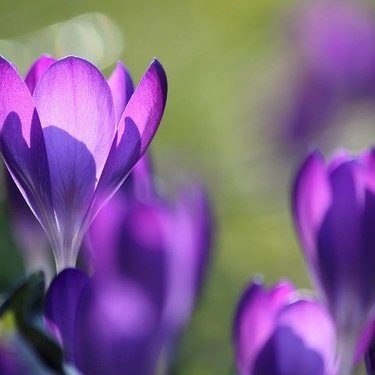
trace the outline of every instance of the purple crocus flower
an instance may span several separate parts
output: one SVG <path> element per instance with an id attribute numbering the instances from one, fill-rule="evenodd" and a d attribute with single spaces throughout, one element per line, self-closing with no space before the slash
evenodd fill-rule
<path id="1" fill-rule="evenodd" d="M 86 60 L 76 57 L 67 57 L 58 61 L 42 56 L 31 68 L 25 80 L 21 78 L 11 64 L 4 59 L 0 58 L 0 123 L 1 127 L 0 142 L 2 156 L 9 171 L 28 204 L 43 227 L 52 245 L 58 270 L 68 266 L 74 266 L 81 243 L 86 230 L 102 204 L 114 194 L 149 145 L 159 125 L 166 103 L 167 85 L 164 71 L 157 59 L 152 62 L 132 95 L 128 98 L 130 79 L 123 65 L 119 63 L 107 82 L 98 69 Z"/>
<path id="2" fill-rule="evenodd" d="M 363 2 L 359 2 L 348 0 L 314 0 L 307 1 L 296 15 L 293 43 L 297 46 L 296 50 L 298 58 L 296 81 L 295 92 L 285 121 L 286 125 L 286 135 L 288 139 L 305 143 L 309 141 L 334 122 L 335 118 L 345 105 L 363 98 L 374 100 L 375 90 L 375 12 Z"/>
<path id="3" fill-rule="evenodd" d="M 260 281 L 253 281 L 243 294 L 238 305 L 235 317 L 233 331 L 233 341 L 235 350 L 236 364 L 239 375 L 289 375 L 293 374 L 318 375 L 331 375 L 335 373 L 335 366 L 336 338 L 334 326 L 329 315 L 323 306 L 310 298 L 302 297 L 289 282 L 281 282 L 269 290 L 265 289 Z"/>
<path id="4" fill-rule="evenodd" d="M 158 329 L 157 312 L 141 287 L 128 280 L 111 277 L 102 279 L 103 274 L 97 275 L 90 279 L 81 271 L 74 269 L 64 269 L 52 282 L 46 296 L 45 309 L 45 320 L 47 326 L 64 347 L 66 359 L 84 374 L 119 374 L 150 375 L 154 373 L 158 352 Z"/>
<path id="5" fill-rule="evenodd" d="M 94 274 L 90 280 L 82 271 L 68 269 L 57 276 L 47 292 L 45 316 L 48 327 L 64 346 L 67 359 L 85 373 L 136 374 L 154 374 L 158 363 L 163 360 L 166 366 L 170 365 L 181 332 L 186 326 L 201 287 L 209 256 L 211 232 L 211 221 L 205 195 L 200 187 L 186 189 L 173 207 L 157 194 L 150 169 L 150 158 L 143 157 L 120 190 L 99 213 L 88 232 L 85 260 L 88 259 Z"/>
<path id="6" fill-rule="evenodd" d="M 375 64 L 375 15 L 372 9 L 364 2 L 360 3 L 352 0 L 319 0 L 310 1 L 298 18 L 298 31 L 297 38 L 303 60 L 310 71 L 315 72 L 342 90 L 350 91 L 351 95 L 366 92 L 375 82 L 374 68 Z"/>
<path id="7" fill-rule="evenodd" d="M 375 303 L 375 238 L 374 234 L 375 220 L 375 150 L 369 150 L 357 157 L 352 157 L 344 152 L 339 152 L 327 165 L 319 151 L 312 153 L 306 160 L 297 174 L 293 192 L 293 216 L 312 278 L 335 322 L 338 334 L 340 360 L 345 368 L 350 367 L 345 363 L 353 363 L 356 345 L 359 345 L 358 338 L 363 336 L 372 320 Z M 367 344 L 362 342 L 363 351 Z M 347 374 L 341 370 L 339 374 Z"/>
<path id="8" fill-rule="evenodd" d="M 183 330 L 188 322 L 198 297 L 208 265 L 212 235 L 212 219 L 205 192 L 199 185 L 192 185 L 184 189 L 173 206 L 159 195 L 153 183 L 153 176 L 150 169 L 150 157 L 143 157 L 121 189 L 101 211 L 94 221 L 88 233 L 89 253 L 94 270 L 121 275 L 143 286 L 149 297 L 158 308 L 161 314 L 162 337 L 165 359 L 169 363 L 173 358 L 177 343 Z"/>

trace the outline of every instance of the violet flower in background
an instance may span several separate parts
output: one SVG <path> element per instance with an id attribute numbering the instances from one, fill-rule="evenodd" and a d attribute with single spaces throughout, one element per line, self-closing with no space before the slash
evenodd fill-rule
<path id="1" fill-rule="evenodd" d="M 299 12 L 297 12 L 293 40 L 297 46 L 298 64 L 297 73 L 293 78 L 297 79 L 295 92 L 285 119 L 284 136 L 288 141 L 296 142 L 296 146 L 300 143 L 304 145 L 308 144 L 319 135 L 321 131 L 334 123 L 335 117 L 345 105 L 362 99 L 375 100 L 375 13 L 366 3 L 348 0 L 308 1 Z"/>
<path id="2" fill-rule="evenodd" d="M 1 152 L 6 165 L 21 192 L 46 232 L 53 249 L 58 270 L 74 265 L 86 230 L 102 204 L 114 194 L 147 148 L 157 129 L 165 107 L 167 88 L 165 73 L 157 60 L 153 61 L 128 102 L 129 78 L 124 66 L 118 64 L 108 83 L 97 68 L 85 60 L 75 57 L 68 57 L 57 61 L 42 56 L 32 67 L 24 81 L 5 59 L 0 59 L 0 99 L 2 104 L 0 112 L 1 133 L 0 138 Z"/>
<path id="3" fill-rule="evenodd" d="M 261 282 L 253 281 L 244 292 L 237 307 L 233 329 L 233 343 L 235 352 L 236 364 L 239 375 L 288 375 L 293 374 L 316 375 L 331 375 L 335 373 L 336 338 L 334 326 L 330 317 L 323 306 L 312 299 L 302 296 L 289 282 L 281 282 L 268 290 L 264 288 Z"/>
<path id="4" fill-rule="evenodd" d="M 202 189 L 196 186 L 185 190 L 174 206 L 160 197 L 155 186 L 149 158 L 147 154 L 136 165 L 129 178 L 117 193 L 98 214 L 88 231 L 84 253 L 84 260 L 93 271 L 92 279 L 79 270 L 68 269 L 57 276 L 52 283 L 47 293 L 45 305 L 45 318 L 47 326 L 64 347 L 66 359 L 84 373 L 97 374 L 154 374 L 158 365 L 167 370 L 173 363 L 174 355 L 181 335 L 186 327 L 200 291 L 208 263 L 212 231 L 212 220 L 206 197 Z"/>
<path id="5" fill-rule="evenodd" d="M 293 194 L 293 216 L 312 279 L 336 324 L 338 336 L 338 351 L 340 360 L 344 368 L 349 368 L 349 364 L 353 362 L 357 345 L 362 345 L 362 351 L 366 349 L 370 335 L 366 335 L 374 319 L 375 295 L 375 238 L 374 234 L 375 222 L 375 150 L 370 150 L 357 157 L 352 157 L 343 152 L 337 154 L 330 162 L 326 163 L 319 152 L 312 153 L 304 163 L 296 177 Z M 340 374 L 350 373 L 341 369 Z"/>
<path id="6" fill-rule="evenodd" d="M 374 95 L 375 74 L 374 70 L 375 62 L 375 15 L 373 10 L 366 1 L 338 0 L 319 0 L 310 1 L 298 19 L 298 35 L 296 35 L 303 61 L 309 71 L 313 72 L 328 81 L 334 86 L 351 96 L 364 94 L 370 92 Z"/>
<path id="7" fill-rule="evenodd" d="M 190 185 L 183 190 L 174 205 L 159 195 L 153 183 L 154 179 L 150 167 L 150 157 L 144 156 L 136 166 L 131 175 L 120 190 L 96 217 L 88 233 L 89 255 L 93 268 L 98 273 L 106 272 L 112 275 L 120 275 L 142 286 L 160 313 L 161 338 L 166 366 L 171 365 L 181 335 L 186 327 L 200 292 L 209 261 L 212 236 L 212 218 L 206 195 L 199 185 Z"/>
<path id="8" fill-rule="evenodd" d="M 159 349 L 157 311 L 140 286 L 124 278 L 118 280 L 110 275 L 108 279 L 101 273 L 90 278 L 81 271 L 74 269 L 65 269 L 52 282 L 46 296 L 45 309 L 45 315 L 46 325 L 63 345 L 67 361 L 73 365 L 81 372 L 87 374 L 119 374 L 152 375 L 155 371 Z"/>

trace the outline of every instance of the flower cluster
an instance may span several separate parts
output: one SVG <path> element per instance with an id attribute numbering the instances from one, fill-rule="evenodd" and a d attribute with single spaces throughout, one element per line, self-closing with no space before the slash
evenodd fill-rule
<path id="1" fill-rule="evenodd" d="M 307 296 L 286 283 L 280 283 L 268 291 L 263 289 L 261 283 L 253 282 L 243 295 L 238 307 L 234 327 L 234 341 L 238 369 L 240 374 L 351 374 L 353 368 L 369 348 L 373 334 L 373 324 L 375 317 L 375 176 L 375 151 L 371 149 L 354 158 L 344 152 L 338 152 L 328 164 L 319 152 L 313 152 L 306 160 L 296 176 L 292 198 L 293 215 L 312 281 L 316 288 L 317 297 Z M 367 358 L 369 373 L 375 366 L 370 352 Z"/>
<path id="2" fill-rule="evenodd" d="M 292 374 L 323 375 L 351 375 L 357 365 L 364 362 L 368 375 L 375 374 L 375 156 L 375 150 L 371 148 L 354 157 L 345 151 L 337 152 L 328 163 L 319 151 L 311 152 L 296 174 L 292 192 L 292 215 L 314 290 L 310 292 L 296 290 L 290 282 L 282 281 L 267 290 L 260 279 L 253 280 L 244 292 L 237 306 L 233 327 L 233 342 L 237 372 L 241 375 L 288 375 Z M 330 137 L 321 137 L 322 132 L 327 130 L 348 107 L 366 101 L 373 107 L 375 80 L 375 14 L 366 4 L 352 1 L 319 0 L 305 2 L 293 23 L 293 40 L 296 46 L 297 64 L 293 72 L 297 77 L 295 90 L 283 120 L 282 139 L 290 150 L 306 153 L 306 146 L 311 147 L 317 140 L 326 145 Z"/>
<path id="3" fill-rule="evenodd" d="M 191 183 L 182 190 L 175 201 L 161 194 L 154 177 L 149 153 L 145 153 L 160 123 L 166 102 L 167 84 L 165 73 L 160 63 L 154 59 L 135 89 L 128 71 L 122 63 L 118 63 L 108 80 L 89 62 L 77 57 L 68 57 L 58 60 L 43 55 L 32 66 L 24 81 L 12 65 L 4 59 L 0 59 L 0 141 L 1 153 L 8 171 L 8 188 L 14 226 L 19 246 L 24 248 L 26 262 L 32 258 L 31 269 L 42 268 L 53 275 L 45 249 L 52 246 L 57 272 L 45 294 L 43 278 L 36 273 L 11 292 L 0 308 L 4 333 L 0 345 L 0 374 L 44 374 L 59 373 L 152 375 L 162 367 L 167 373 L 173 366 L 178 345 L 190 318 L 200 292 L 209 260 L 212 234 L 212 219 L 206 193 L 199 183 Z"/>

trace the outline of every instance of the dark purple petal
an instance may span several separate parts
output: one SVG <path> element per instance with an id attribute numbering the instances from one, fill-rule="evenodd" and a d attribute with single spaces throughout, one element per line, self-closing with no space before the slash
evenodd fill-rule
<path id="1" fill-rule="evenodd" d="M 297 178 L 296 190 L 299 194 L 295 205 L 295 219 L 313 278 L 317 283 L 325 303 L 335 320 L 340 348 L 339 353 L 340 371 L 351 366 L 358 352 L 363 352 L 369 340 L 364 333 L 372 317 L 375 298 L 375 276 L 373 271 L 375 267 L 375 238 L 373 229 L 375 225 L 375 196 L 374 192 L 375 180 L 373 173 L 375 162 L 374 152 L 370 150 L 357 158 L 352 158 L 341 152 L 326 167 L 321 163 L 318 170 L 324 184 L 319 185 L 311 183 L 311 175 L 319 175 L 310 172 L 315 168 L 305 167 Z M 323 214 L 316 215 L 316 220 L 307 220 L 308 216 L 306 207 L 313 205 L 315 201 L 325 195 L 328 190 L 331 198 L 326 201 Z M 310 249 L 314 250 L 313 257 L 309 257 Z M 309 166 L 309 161 L 304 164 Z"/>
<path id="2" fill-rule="evenodd" d="M 284 307 L 280 312 L 277 318 L 277 325 L 280 327 L 287 327 L 297 336 L 302 340 L 304 346 L 310 351 L 317 353 L 322 360 L 325 369 L 325 373 L 332 373 L 335 366 L 336 343 L 337 344 L 335 327 L 331 318 L 324 306 L 312 300 L 306 300 L 300 299 Z M 283 347 L 279 347 L 282 351 L 285 347 L 285 350 L 293 349 L 284 343 L 280 342 Z M 309 364 L 310 358 L 306 357 L 306 352 L 302 354 L 304 360 Z M 305 364 L 305 369 L 309 367 Z M 304 368 L 301 362 L 301 368 Z M 298 351 L 298 347 L 294 348 Z"/>
<path id="3" fill-rule="evenodd" d="M 95 188 L 100 177 L 112 143 L 115 132 L 115 122 L 112 96 L 106 81 L 98 69 L 88 62 L 82 59 L 73 57 L 68 57 L 54 63 L 43 75 L 38 83 L 34 93 L 34 99 L 40 117 L 46 144 L 50 172 L 53 183 L 53 204 L 57 222 L 60 232 L 60 242 L 58 258 L 58 264 L 60 268 L 70 264 L 74 265 L 81 239 L 83 222 L 92 200 Z"/>
<path id="4" fill-rule="evenodd" d="M 323 130 L 333 122 L 336 111 L 338 111 L 340 103 L 337 96 L 337 89 L 328 82 L 312 72 L 307 72 L 297 81 L 290 104 L 285 115 L 284 124 L 281 129 L 283 133 L 281 135 L 287 142 L 287 146 L 302 146 L 304 150 L 311 144 L 317 134 Z"/>
<path id="5" fill-rule="evenodd" d="M 357 345 L 356 359 L 358 362 L 363 359 L 363 355 L 364 355 L 367 373 L 367 375 L 375 375 L 375 320 L 373 319 L 363 332 Z"/>
<path id="6" fill-rule="evenodd" d="M 50 177 L 48 167 L 48 163 L 44 139 L 38 115 L 35 109 L 30 92 L 21 78 L 14 69 L 5 59 L 0 58 L 0 102 L 1 152 L 7 168 L 28 204 L 48 233 L 50 233 L 50 227 L 53 223 Z"/>
<path id="7" fill-rule="evenodd" d="M 318 248 L 318 271 L 320 280 L 323 286 L 329 310 L 334 315 L 339 332 L 344 335 L 343 330 L 347 333 L 348 327 L 352 330 L 351 335 L 357 337 L 366 322 L 368 311 L 373 302 L 366 306 L 361 305 L 367 300 L 365 296 L 370 285 L 363 285 L 361 281 L 363 277 L 362 273 L 364 269 L 362 265 L 366 262 L 366 247 L 362 247 L 363 231 L 363 216 L 365 204 L 364 185 L 364 179 L 361 175 L 361 166 L 355 161 L 349 161 L 336 168 L 330 175 L 330 181 L 332 192 L 332 203 L 320 226 L 316 239 Z M 354 297 L 358 302 L 354 303 Z"/>
<path id="8" fill-rule="evenodd" d="M 140 159 L 136 164 L 133 169 L 129 176 L 122 185 L 120 189 L 121 193 L 138 199 L 145 202 L 151 201 L 157 195 L 154 178 L 153 171 L 152 161 L 149 152 L 146 152 Z"/>
<path id="9" fill-rule="evenodd" d="M 375 52 L 375 38 L 374 13 L 372 9 L 356 2 L 324 1 L 317 1 L 309 4 L 302 15 L 299 15 L 299 21 L 298 36 L 303 57 L 309 67 L 333 85 L 340 89 L 349 92 L 351 95 L 366 92 L 374 82 Z"/>
<path id="10" fill-rule="evenodd" d="M 184 190 L 180 197 L 174 210 L 171 210 L 169 225 L 169 232 L 167 233 L 168 247 L 168 295 L 165 316 L 166 323 L 170 331 L 172 350 L 175 344 L 173 339 L 178 337 L 182 329 L 186 326 L 196 302 L 205 277 L 210 257 L 211 244 L 213 233 L 213 222 L 206 194 L 200 186 L 194 185 Z"/>
<path id="11" fill-rule="evenodd" d="M 237 308 L 234 324 L 233 337 L 236 355 L 236 365 L 240 375 L 250 374 L 259 375 L 295 375 L 304 374 L 315 375 L 319 374 L 323 375 L 333 373 L 335 364 L 336 344 L 335 328 L 325 308 L 312 300 L 302 299 L 290 284 L 280 283 L 269 291 L 263 289 L 261 285 L 253 282 L 245 292 L 242 297 Z"/>
<path id="12" fill-rule="evenodd" d="M 124 139 L 126 134 L 127 118 L 136 125 L 141 138 L 140 153 L 141 157 L 150 143 L 160 123 L 165 107 L 167 96 L 167 79 L 163 67 L 156 58 L 145 73 L 135 90 L 126 107 L 119 125 L 118 135 L 117 152 L 121 153 L 122 148 L 126 147 L 126 139 Z"/>
<path id="13" fill-rule="evenodd" d="M 322 155 L 317 150 L 309 155 L 297 174 L 294 185 L 292 196 L 292 211 L 297 231 L 303 245 L 303 249 L 309 265 L 312 269 L 312 272 L 319 272 L 316 269 L 318 260 L 317 257 L 316 234 L 327 211 L 331 200 L 331 193 L 324 162 Z M 313 274 L 314 281 L 319 282 L 317 276 Z"/>
<path id="14" fill-rule="evenodd" d="M 47 55 L 42 55 L 33 63 L 28 72 L 25 78 L 25 82 L 31 93 L 32 95 L 38 82 L 41 77 L 44 73 L 56 60 L 56 59 Z"/>
<path id="15" fill-rule="evenodd" d="M 86 248 L 86 261 L 92 264 L 95 271 L 107 274 L 111 274 L 118 265 L 117 252 L 120 246 L 126 247 L 127 243 L 120 243 L 120 237 L 125 225 L 125 220 L 129 207 L 129 203 L 126 196 L 118 192 L 100 211 L 92 223 L 89 229 L 85 240 Z"/>
<path id="16" fill-rule="evenodd" d="M 278 283 L 272 290 L 268 291 L 264 289 L 261 283 L 257 282 L 252 282 L 243 294 L 237 307 L 233 327 L 233 343 L 235 351 L 236 362 L 236 366 L 240 375 L 249 374 L 260 351 L 270 337 L 276 325 L 276 317 L 279 312 L 289 301 L 293 296 L 295 291 L 293 286 L 288 283 Z"/>
<path id="17" fill-rule="evenodd" d="M 146 295 L 137 286 L 124 280 L 112 283 L 108 281 L 102 283 L 92 280 L 90 287 L 85 290 L 79 309 L 77 318 L 75 342 L 75 353 L 76 365 L 83 373 L 94 375 L 98 374 L 119 375 L 127 374 L 138 375 L 151 375 L 155 373 L 158 350 L 157 321 L 153 307 Z"/>
<path id="18" fill-rule="evenodd" d="M 75 339 L 76 319 L 78 308 L 82 294 L 90 279 L 82 272 L 75 269 L 65 269 L 55 277 L 48 290 L 45 298 L 44 317 L 46 326 L 54 337 L 63 345 L 66 357 L 68 361 L 73 361 L 73 356 L 75 344 Z"/>
<path id="19" fill-rule="evenodd" d="M 214 233 L 214 221 L 213 214 L 207 194 L 203 187 L 198 185 L 195 185 L 190 188 L 185 190 L 182 205 L 184 205 L 189 217 L 185 219 L 190 220 L 192 241 L 193 247 L 190 254 L 194 254 L 194 270 L 195 276 L 194 287 L 195 295 L 198 295 L 203 284 L 210 257 L 210 250 L 211 250 Z M 181 216 L 184 216 L 183 211 Z M 188 254 L 190 253 L 186 250 Z"/>
<path id="20" fill-rule="evenodd" d="M 322 358 L 319 353 L 306 346 L 303 341 L 290 327 L 278 326 L 260 352 L 256 359 L 253 369 L 250 373 L 253 375 L 297 375 L 301 374 L 308 375 L 327 375 Z"/>
<path id="21" fill-rule="evenodd" d="M 128 208 L 127 215 L 123 218 L 122 227 L 118 233 L 118 237 L 113 260 L 117 267 L 120 274 L 142 286 L 143 290 L 148 293 L 149 297 L 161 311 L 164 306 L 166 295 L 166 289 L 168 281 L 167 274 L 168 239 L 166 236 L 166 226 L 169 219 L 167 210 L 161 205 L 146 205 L 135 201 L 132 206 Z"/>
<path id="22" fill-rule="evenodd" d="M 114 142 L 100 183 L 101 191 L 104 191 L 106 195 L 114 193 L 121 185 L 135 164 L 143 155 L 155 134 L 161 120 L 165 107 L 167 92 L 167 83 L 165 73 L 160 63 L 155 59 L 146 72 L 136 88 L 127 105 L 119 123 L 117 137 Z"/>
<path id="23" fill-rule="evenodd" d="M 114 104 L 115 118 L 116 124 L 119 122 L 121 117 L 130 98 L 133 93 L 134 89 L 132 80 L 130 75 L 128 71 L 122 62 L 118 62 L 114 70 L 111 75 L 108 79 L 108 84 L 111 90 Z"/>

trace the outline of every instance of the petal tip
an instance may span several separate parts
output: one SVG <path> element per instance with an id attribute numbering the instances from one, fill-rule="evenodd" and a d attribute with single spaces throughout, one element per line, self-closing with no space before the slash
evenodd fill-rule
<path id="1" fill-rule="evenodd" d="M 167 77 L 164 69 L 162 65 L 159 60 L 155 57 L 154 57 L 149 69 L 155 69 L 156 73 L 161 85 L 161 89 L 163 94 L 164 99 L 164 103 L 166 100 L 168 89 Z"/>

